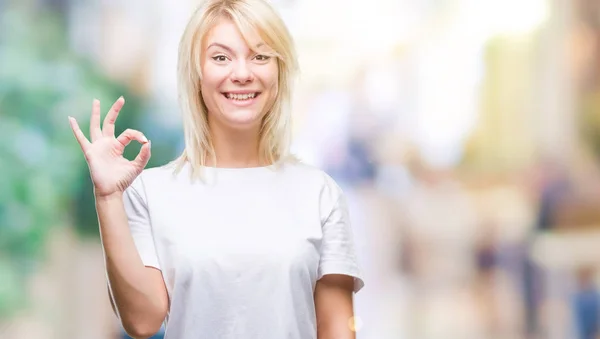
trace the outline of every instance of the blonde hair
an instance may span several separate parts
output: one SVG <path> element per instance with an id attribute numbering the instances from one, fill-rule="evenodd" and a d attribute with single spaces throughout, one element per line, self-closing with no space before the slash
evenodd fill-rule
<path id="1" fill-rule="evenodd" d="M 295 50 L 292 38 L 283 21 L 272 6 L 266 0 L 206 0 L 193 14 L 180 40 L 177 73 L 178 80 L 179 102 L 182 111 L 185 143 L 185 148 L 181 155 L 174 161 L 177 173 L 187 163 L 191 164 L 193 178 L 201 177 L 201 168 L 206 165 L 209 155 L 216 164 L 216 156 L 209 130 L 206 106 L 203 99 L 200 85 L 202 77 L 201 66 L 203 40 L 210 30 L 223 18 L 231 20 L 237 27 L 248 45 L 252 47 L 256 46 L 248 40 L 256 33 L 272 51 L 278 63 L 278 90 L 273 104 L 263 119 L 260 131 L 259 154 L 262 160 L 270 164 L 276 164 L 290 157 L 289 151 L 291 140 L 291 113 L 289 109 L 294 75 L 298 68 Z"/>

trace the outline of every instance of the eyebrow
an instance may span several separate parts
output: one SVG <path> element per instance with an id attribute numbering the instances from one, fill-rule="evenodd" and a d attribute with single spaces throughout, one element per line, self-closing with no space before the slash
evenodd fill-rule
<path id="1" fill-rule="evenodd" d="M 211 43 L 207 48 L 207 50 L 211 48 L 212 47 L 218 47 L 223 49 L 231 53 L 233 53 L 232 49 L 222 43 L 214 42 L 215 43 Z M 257 49 L 265 45 L 263 42 L 259 43 L 255 46 L 255 49 Z"/>

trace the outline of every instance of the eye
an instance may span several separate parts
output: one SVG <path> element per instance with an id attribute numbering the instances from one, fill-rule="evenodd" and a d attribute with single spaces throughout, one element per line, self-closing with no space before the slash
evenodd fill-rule
<path id="1" fill-rule="evenodd" d="M 227 57 L 224 55 L 217 55 L 211 58 L 214 59 L 212 60 L 219 62 L 223 62 L 227 61 Z"/>
<path id="2" fill-rule="evenodd" d="M 272 57 L 265 55 L 259 55 L 261 54 L 257 55 L 256 54 L 255 59 L 258 61 L 267 61 Z"/>

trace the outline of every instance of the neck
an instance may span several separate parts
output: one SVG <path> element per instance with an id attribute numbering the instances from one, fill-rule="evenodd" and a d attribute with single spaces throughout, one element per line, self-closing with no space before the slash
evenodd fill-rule
<path id="1" fill-rule="evenodd" d="M 210 131 L 217 162 L 215 165 L 209 156 L 207 166 L 219 167 L 236 168 L 257 167 L 266 165 L 261 160 L 259 154 L 259 127 L 241 131 L 237 130 L 233 131 L 219 126 L 211 126 Z"/>

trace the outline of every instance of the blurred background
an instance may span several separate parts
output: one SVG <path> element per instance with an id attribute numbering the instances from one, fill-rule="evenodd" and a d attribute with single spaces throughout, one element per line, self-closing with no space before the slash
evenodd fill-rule
<path id="1" fill-rule="evenodd" d="M 350 201 L 353 228 L 367 285 L 356 297 L 358 339 L 416 338 L 421 339 L 599 339 L 600 302 L 598 273 L 600 254 L 600 0 L 273 0 L 296 39 L 302 70 L 295 98 L 295 151 L 304 161 L 323 168 L 342 185 Z M 74 116 L 87 127 L 93 97 L 101 100 L 104 113 L 121 94 L 127 102 L 118 122 L 117 133 L 128 127 L 142 130 L 153 142 L 152 168 L 172 160 L 182 150 L 181 119 L 177 106 L 175 73 L 178 39 L 197 1 L 137 0 L 0 0 L 0 339 L 126 339 L 110 307 L 92 193 L 86 164 L 68 126 L 67 115 Z M 140 148 L 136 144 L 126 151 L 131 159 Z"/>

